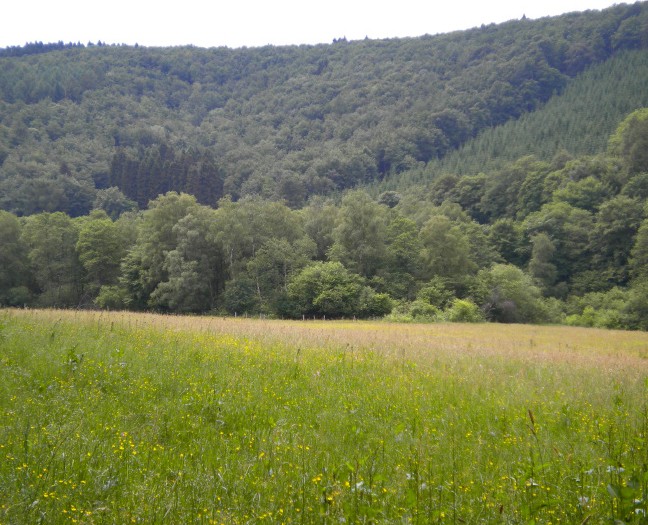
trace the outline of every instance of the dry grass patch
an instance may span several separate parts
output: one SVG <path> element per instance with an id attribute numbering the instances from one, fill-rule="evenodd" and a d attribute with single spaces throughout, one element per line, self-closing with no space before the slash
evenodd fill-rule
<path id="1" fill-rule="evenodd" d="M 483 358 L 487 357 L 520 360 L 532 363 L 563 363 L 634 375 L 648 372 L 648 333 L 575 327 L 485 323 L 481 324 L 442 323 L 436 324 L 399 324 L 363 321 L 292 321 L 211 317 L 171 316 L 145 313 L 42 310 L 10 310 L 11 315 L 32 316 L 53 321 L 60 319 L 118 325 L 134 329 L 148 327 L 194 333 L 229 334 L 268 344 L 286 344 L 293 347 L 328 349 L 348 348 L 360 351 L 371 351 L 385 357 L 413 360 L 421 364 L 432 361 Z"/>

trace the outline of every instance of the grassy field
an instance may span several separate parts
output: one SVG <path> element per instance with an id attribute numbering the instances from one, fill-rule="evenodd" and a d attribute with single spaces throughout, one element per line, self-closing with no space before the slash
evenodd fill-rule
<path id="1" fill-rule="evenodd" d="M 559 327 L 442 324 L 413 325 L 355 322 L 293 322 L 102 313 L 15 310 L 0 312 L 0 524 L 111 523 L 232 524 L 255 523 L 583 523 L 648 522 L 648 334 Z"/>

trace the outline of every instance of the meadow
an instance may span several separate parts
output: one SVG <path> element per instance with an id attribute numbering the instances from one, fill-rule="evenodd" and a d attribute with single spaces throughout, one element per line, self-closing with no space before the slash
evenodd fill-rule
<path id="1" fill-rule="evenodd" d="M 412 523 L 648 523 L 648 334 L 567 327 L 483 324 L 402 325 L 373 322 L 299 322 L 203 317 L 176 317 L 147 314 L 60 311 L 0 310 L 0 524 L 63 523 L 105 524 Z"/>

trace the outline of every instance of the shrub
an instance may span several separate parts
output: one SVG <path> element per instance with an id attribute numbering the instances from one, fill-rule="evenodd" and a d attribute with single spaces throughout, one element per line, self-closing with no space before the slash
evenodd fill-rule
<path id="1" fill-rule="evenodd" d="M 99 293 L 95 300 L 96 305 L 103 309 L 114 310 L 120 310 L 126 308 L 126 299 L 127 291 L 120 286 L 110 285 L 105 285 L 100 288 Z"/>
<path id="2" fill-rule="evenodd" d="M 451 322 L 465 322 L 470 323 L 483 322 L 485 319 L 483 314 L 479 307 L 473 302 L 467 299 L 455 299 L 450 306 L 445 312 L 445 319 Z"/>

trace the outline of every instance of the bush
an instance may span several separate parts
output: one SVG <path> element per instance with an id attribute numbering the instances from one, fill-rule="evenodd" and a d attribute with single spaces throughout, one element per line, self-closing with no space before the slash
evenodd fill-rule
<path id="1" fill-rule="evenodd" d="M 580 297 L 569 297 L 566 307 L 569 314 L 565 322 L 571 326 L 579 326 L 616 329 L 627 328 L 627 306 L 630 293 L 629 291 L 616 287 L 606 292 L 592 292 Z"/>
<path id="2" fill-rule="evenodd" d="M 480 271 L 477 277 L 474 293 L 478 302 L 490 320 L 506 323 L 520 323 L 547 322 L 547 313 L 540 289 L 533 284 L 532 278 L 514 265 L 497 264 L 489 269 Z"/>
<path id="3" fill-rule="evenodd" d="M 394 302 L 388 294 L 382 293 L 375 293 L 370 287 L 364 287 L 360 300 L 360 317 L 382 317 L 388 315 L 392 310 Z"/>
<path id="4" fill-rule="evenodd" d="M 441 309 L 449 306 L 454 298 L 454 293 L 448 289 L 443 279 L 439 278 L 434 278 L 426 285 L 420 289 L 417 295 L 417 299 L 428 303 L 429 304 Z"/>
<path id="5" fill-rule="evenodd" d="M 295 303 L 295 310 L 301 315 L 308 315 L 325 316 L 330 318 L 353 317 L 381 317 L 390 313 L 393 306 L 393 302 L 390 296 L 384 293 L 377 293 L 371 288 L 365 285 L 362 277 L 349 271 L 340 262 L 318 262 L 304 268 L 301 272 L 294 276 L 288 288 L 288 297 Z"/>
<path id="6" fill-rule="evenodd" d="M 564 302 L 559 299 L 552 297 L 544 299 L 543 303 L 545 319 L 546 322 L 552 324 L 562 324 L 565 320 L 565 310 Z"/>
<path id="7" fill-rule="evenodd" d="M 126 303 L 127 291 L 119 286 L 109 285 L 111 286 L 105 285 L 100 288 L 99 293 L 95 300 L 96 305 L 103 309 L 114 310 L 126 309 Z"/>
<path id="8" fill-rule="evenodd" d="M 418 300 L 410 302 L 404 302 L 397 304 L 386 318 L 387 321 L 409 323 L 413 322 L 420 323 L 426 323 L 435 322 L 439 320 L 441 316 L 441 311 L 437 308 L 424 301 Z"/>
<path id="9" fill-rule="evenodd" d="M 477 323 L 485 321 L 483 313 L 477 305 L 471 301 L 466 299 L 455 299 L 452 303 L 449 309 L 447 309 L 444 313 L 446 321 L 455 322 Z"/>
<path id="10" fill-rule="evenodd" d="M 626 303 L 622 309 L 622 313 L 625 327 L 636 330 L 648 330 L 648 280 L 634 283 L 633 284 L 628 294 L 628 298 Z"/>

